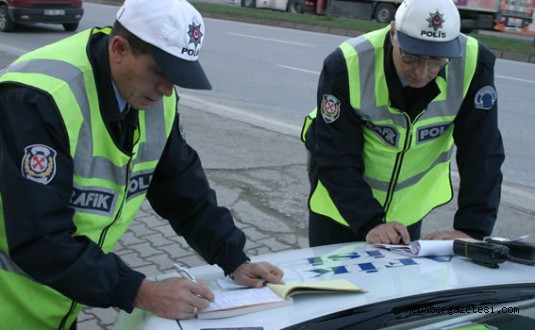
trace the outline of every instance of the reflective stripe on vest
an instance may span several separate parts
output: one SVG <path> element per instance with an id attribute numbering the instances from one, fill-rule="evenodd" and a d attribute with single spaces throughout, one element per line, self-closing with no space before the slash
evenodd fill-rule
<path id="1" fill-rule="evenodd" d="M 460 108 L 474 74 L 478 53 L 478 45 L 475 39 L 461 35 L 461 42 L 465 57 L 450 61 L 446 68 L 446 79 L 437 76 L 436 81 L 441 93 L 411 122 L 408 115 L 390 106 L 387 83 L 383 73 L 384 54 L 383 45 L 390 27 L 386 27 L 351 40 L 339 46 L 346 60 L 349 81 L 350 103 L 352 108 L 363 120 L 363 137 L 365 142 L 363 152 L 365 170 L 364 179 L 370 185 L 374 196 L 385 209 L 385 221 L 396 221 L 409 225 L 419 221 L 434 208 L 451 200 L 450 165 L 453 146 L 453 122 Z M 330 197 L 320 179 L 308 202 L 312 211 L 326 216 L 344 225 L 348 225 Z M 316 109 L 306 118 L 301 138 L 305 142 L 306 132 L 317 113 Z"/>
<path id="2" fill-rule="evenodd" d="M 87 236 L 101 247 L 104 252 L 109 252 L 134 218 L 143 201 L 157 163 L 164 149 L 176 115 L 176 96 L 175 92 L 145 111 L 139 111 L 139 126 L 135 134 L 132 155 L 124 154 L 115 144 L 101 116 L 96 87 L 91 65 L 85 51 L 91 33 L 109 33 L 109 29 L 94 29 L 90 32 L 85 31 L 21 57 L 2 72 L 0 83 L 14 83 L 44 91 L 51 96 L 60 112 L 68 135 L 71 156 L 74 162 L 73 193 L 70 205 L 75 210 L 74 223 L 77 229 L 74 236 Z M 3 320 L 11 320 L 16 328 L 68 328 L 75 319 L 82 306 L 76 303 L 49 287 L 37 283 L 22 272 L 10 258 L 2 211 L 0 217 L 0 251 L 2 258 L 0 273 L 0 285 L 12 289 L 3 291 L 0 297 L 0 305 L 10 304 L 10 309 L 0 312 Z"/>

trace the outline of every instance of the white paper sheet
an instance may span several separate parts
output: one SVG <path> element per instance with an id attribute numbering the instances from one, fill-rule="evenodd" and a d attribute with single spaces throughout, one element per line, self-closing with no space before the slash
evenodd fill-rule
<path id="1" fill-rule="evenodd" d="M 417 240 L 411 242 L 407 245 L 399 244 L 401 245 L 387 244 L 381 244 L 377 243 L 372 245 L 376 247 L 385 249 L 408 256 L 415 257 L 433 256 L 437 256 L 454 255 L 453 248 L 453 240 Z"/>

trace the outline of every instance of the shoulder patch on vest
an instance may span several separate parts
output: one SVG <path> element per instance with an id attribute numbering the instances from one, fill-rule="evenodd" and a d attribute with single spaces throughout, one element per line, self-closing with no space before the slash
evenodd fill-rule
<path id="1" fill-rule="evenodd" d="M 341 103 L 335 96 L 328 94 L 322 96 L 323 97 L 321 105 L 321 110 L 322 116 L 325 122 L 329 124 L 332 123 L 338 119 L 340 115 L 340 107 Z"/>
<path id="2" fill-rule="evenodd" d="M 23 176 L 28 179 L 45 185 L 49 183 L 54 177 L 56 173 L 56 158 L 57 152 L 53 149 L 45 145 L 35 144 L 24 147 L 24 153 L 21 164 L 21 171 Z"/>
<path id="3" fill-rule="evenodd" d="M 484 86 L 478 90 L 474 98 L 474 105 L 476 109 L 484 110 L 488 110 L 492 109 L 497 99 L 497 94 L 495 88 L 492 86 Z"/>

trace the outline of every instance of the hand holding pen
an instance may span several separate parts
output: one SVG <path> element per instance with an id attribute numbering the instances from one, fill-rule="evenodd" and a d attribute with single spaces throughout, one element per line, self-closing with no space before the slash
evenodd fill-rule
<path id="1" fill-rule="evenodd" d="M 174 264 L 175 269 L 180 276 L 193 282 L 198 283 L 194 276 L 184 267 L 177 264 Z M 195 315 L 198 313 L 199 308 L 194 304 L 192 313 Z M 200 294 L 196 293 L 196 296 L 202 299 L 206 299 L 205 297 Z M 202 306 L 205 307 L 207 306 Z"/>
<path id="2" fill-rule="evenodd" d="M 203 281 L 194 281 L 189 278 L 177 277 L 173 277 L 158 281 L 144 279 L 142 282 L 135 300 L 134 306 L 141 309 L 149 311 L 160 317 L 171 319 L 187 319 L 195 317 L 199 310 L 206 308 L 214 298 L 214 294 Z"/>
<path id="3" fill-rule="evenodd" d="M 174 266 L 178 274 L 182 277 L 188 279 L 192 281 L 197 282 L 194 276 L 184 267 L 177 264 L 174 264 Z"/>

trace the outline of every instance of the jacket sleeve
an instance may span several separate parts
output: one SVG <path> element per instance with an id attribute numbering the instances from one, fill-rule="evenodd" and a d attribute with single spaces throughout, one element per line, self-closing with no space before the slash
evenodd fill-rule
<path id="1" fill-rule="evenodd" d="M 366 235 L 369 230 L 381 223 L 384 212 L 382 207 L 372 194 L 371 187 L 364 181 L 363 141 L 362 120 L 352 108 L 349 102 L 349 90 L 348 75 L 345 60 L 341 51 L 337 49 L 325 59 L 318 86 L 317 95 L 317 116 L 307 135 L 307 147 L 316 163 L 317 169 L 317 177 L 327 189 L 331 198 L 342 216 L 348 223 L 353 232 Z M 331 96 L 339 101 L 339 118 L 331 114 L 325 114 L 321 104 Z M 317 182 L 312 182 L 313 190 Z"/>
<path id="2" fill-rule="evenodd" d="M 480 44 L 476 71 L 463 104 L 455 121 L 453 135 L 457 149 L 456 158 L 460 179 L 460 184 L 458 200 L 458 209 L 454 218 L 454 228 L 464 232 L 475 238 L 480 239 L 491 234 L 496 220 L 498 208 L 500 201 L 502 178 L 501 166 L 505 158 L 503 142 L 498 126 L 498 113 L 497 96 L 494 84 L 494 69 L 495 57 L 487 48 Z"/>
<path id="3" fill-rule="evenodd" d="M 101 307 L 117 307 L 129 311 L 133 310 L 133 303 L 139 287 L 144 276 L 126 266 L 117 255 L 111 253 L 105 254 L 99 246 L 85 236 L 73 236 L 76 230 L 73 220 L 73 209 L 68 205 L 72 194 L 73 161 L 70 156 L 68 138 L 58 111 L 48 97 L 25 88 L 7 88 L 3 86 L 0 95 L 0 188 L 3 216 L 8 252 L 11 260 L 31 278 L 60 292 L 64 295 L 85 305 Z M 25 154 L 25 148 L 34 145 L 40 145 L 56 152 L 49 177 L 49 182 L 41 183 L 31 180 L 31 173 L 22 165 Z"/>
<path id="4" fill-rule="evenodd" d="M 146 197 L 155 211 L 164 218 L 169 220 L 172 227 L 177 234 L 183 236 L 191 247 L 203 257 L 209 264 L 216 264 L 221 267 L 226 275 L 230 274 L 240 265 L 249 259 L 243 251 L 245 244 L 246 238 L 243 232 L 235 226 L 233 219 L 229 210 L 218 205 L 215 192 L 210 186 L 197 153 L 186 141 L 180 132 L 180 118 L 178 113 L 173 128 L 162 156 L 157 166 Z"/>

